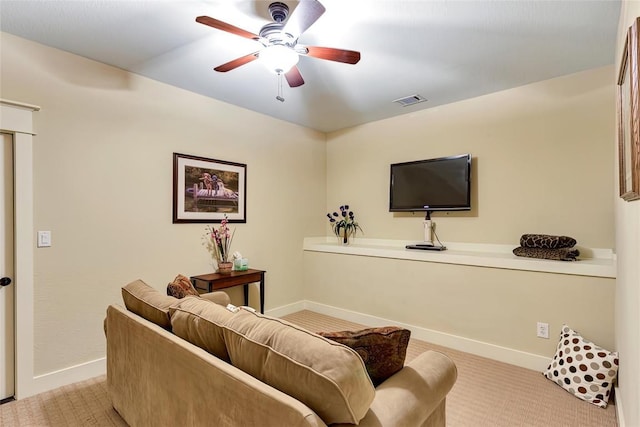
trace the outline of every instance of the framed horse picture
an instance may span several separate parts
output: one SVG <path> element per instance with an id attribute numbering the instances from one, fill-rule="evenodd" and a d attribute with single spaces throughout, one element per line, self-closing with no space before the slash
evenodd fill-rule
<path id="1" fill-rule="evenodd" d="M 173 153 L 173 223 L 214 223 L 219 222 L 226 217 L 229 222 L 246 223 L 246 164 L 237 163 L 177 153 Z"/>

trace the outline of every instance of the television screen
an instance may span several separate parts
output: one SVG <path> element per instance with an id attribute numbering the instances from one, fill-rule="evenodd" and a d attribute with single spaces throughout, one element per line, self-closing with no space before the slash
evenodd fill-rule
<path id="1" fill-rule="evenodd" d="M 392 164 L 390 170 L 390 211 L 444 211 L 471 210 L 470 192 L 471 154 L 464 154 L 455 156 Z"/>

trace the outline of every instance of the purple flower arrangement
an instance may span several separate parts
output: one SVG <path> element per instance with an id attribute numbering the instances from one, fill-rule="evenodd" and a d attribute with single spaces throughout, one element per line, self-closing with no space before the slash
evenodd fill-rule
<path id="1" fill-rule="evenodd" d="M 355 219 L 355 213 L 349 209 L 349 205 L 343 205 L 339 207 L 340 212 L 326 213 L 335 235 L 342 239 L 342 244 L 348 244 L 349 237 L 356 234 L 357 230 L 363 231 Z"/>

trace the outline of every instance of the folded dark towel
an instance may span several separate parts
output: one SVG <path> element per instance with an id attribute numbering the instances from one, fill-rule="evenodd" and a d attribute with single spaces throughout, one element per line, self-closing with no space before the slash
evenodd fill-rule
<path id="1" fill-rule="evenodd" d="M 568 248 L 549 249 L 545 248 L 516 247 L 513 251 L 514 254 L 518 256 L 545 259 L 565 261 L 575 261 L 580 254 L 578 249 Z"/>
<path id="2" fill-rule="evenodd" d="M 533 248 L 553 249 L 562 248 L 569 248 L 574 246 L 577 242 L 575 239 L 567 236 L 558 236 L 542 234 L 523 234 L 520 239 L 520 246 L 524 247 Z"/>

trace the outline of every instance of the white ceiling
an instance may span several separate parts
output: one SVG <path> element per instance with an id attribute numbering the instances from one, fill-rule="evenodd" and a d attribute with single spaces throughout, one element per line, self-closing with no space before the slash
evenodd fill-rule
<path id="1" fill-rule="evenodd" d="M 267 9 L 270 1 L 227 0 L 0 0 L 0 30 L 124 69 L 175 86 L 277 118 L 326 132 L 332 131 L 613 63 L 621 1 L 476 0 L 472 1 L 441 0 L 320 0 L 327 10 L 298 40 L 305 45 L 332 47 L 360 51 L 362 56 L 359 64 L 351 65 L 301 56 L 298 66 L 305 81 L 303 86 L 290 89 L 284 81 L 283 102 L 276 101 L 278 85 L 277 76 L 255 61 L 225 73 L 214 72 L 214 67 L 260 49 L 260 43 L 194 22 L 197 16 L 207 15 L 254 33 L 271 20 Z M 415 94 L 425 96 L 429 101 L 404 108 L 391 101 Z M 298 2 L 284 0 L 293 11 Z"/>

